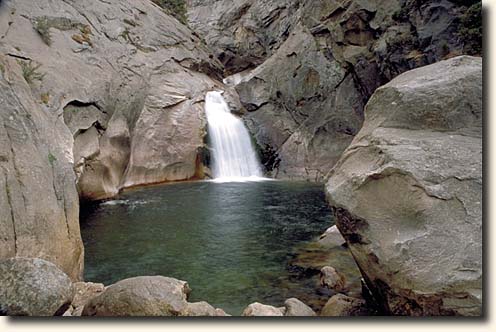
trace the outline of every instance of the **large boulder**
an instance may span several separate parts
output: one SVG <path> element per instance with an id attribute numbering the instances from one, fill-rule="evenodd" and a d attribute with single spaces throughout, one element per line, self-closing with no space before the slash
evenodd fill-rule
<path id="1" fill-rule="evenodd" d="M 337 225 L 344 237 L 368 285 L 385 313 L 397 315 L 481 315 L 482 301 L 482 58 L 462 56 L 410 71 L 401 75 L 376 91 L 367 105 L 364 126 L 331 172 L 326 188 L 329 200 L 337 220 Z"/>
<path id="2" fill-rule="evenodd" d="M 69 306 L 73 298 L 73 286 L 70 278 L 55 265 L 53 263 L 37 258 L 11 258 L 6 260 L 0 261 L 0 315 L 19 316 L 47 316 L 62 315 Z"/>
<path id="3" fill-rule="evenodd" d="M 227 90 L 220 81 L 223 66 L 212 56 L 203 42 L 189 29 L 149 0 L 112 0 L 101 2 L 39 0 L 34 7 L 29 0 L 9 0 L 0 5 L 0 32 L 3 37 L 0 53 L 21 63 L 24 68 L 36 68 L 30 79 L 30 91 L 37 108 L 57 118 L 57 131 L 63 132 L 64 138 L 57 142 L 74 164 L 80 196 L 85 199 L 101 199 L 115 195 L 123 187 L 151 183 L 189 179 L 204 176 L 199 150 L 204 146 L 206 123 L 202 104 L 205 92 L 214 89 Z M 16 89 L 13 94 L 25 99 Z M 58 160 L 64 159 L 52 152 Z"/>
<path id="4" fill-rule="evenodd" d="M 79 205 L 74 172 L 72 168 L 72 137 L 61 119 L 43 107 L 28 83 L 33 79 L 27 72 L 36 66 L 12 56 L 2 55 L 0 44 L 0 101 L 3 107 L 0 116 L 0 260 L 12 257 L 37 257 L 53 262 L 73 280 L 81 279 L 83 270 L 83 248 L 78 221 Z M 5 12 L 6 2 L 0 6 L 0 16 Z M 5 21 L 0 17 L 0 26 Z"/>
<path id="5" fill-rule="evenodd" d="M 86 303 L 82 312 L 82 316 L 133 316 L 137 317 L 154 316 L 227 316 L 223 310 L 214 308 L 206 302 L 188 303 L 187 299 L 191 290 L 186 282 L 172 278 L 160 276 L 143 276 L 125 279 L 107 287 L 100 295 L 92 298 Z"/>
<path id="6" fill-rule="evenodd" d="M 142 276 L 122 280 L 110 286 L 100 295 L 90 300 L 85 306 L 82 313 L 83 316 L 179 316 L 182 311 L 187 307 L 187 299 L 190 289 L 186 282 L 171 278 L 159 276 Z"/>
<path id="7" fill-rule="evenodd" d="M 481 43 L 481 12 L 475 1 L 457 1 L 441 0 L 427 1 L 405 0 L 384 1 L 316 0 L 309 1 L 293 0 L 189 0 L 189 24 L 200 34 L 226 68 L 228 74 L 238 73 L 225 81 L 235 86 L 244 105 L 250 112 L 244 117 L 260 149 L 263 163 L 267 171 L 277 178 L 306 179 L 321 182 L 361 127 L 363 119 L 363 107 L 376 88 L 405 71 L 461 54 L 479 54 Z M 466 5 L 473 5 L 468 11 Z"/>

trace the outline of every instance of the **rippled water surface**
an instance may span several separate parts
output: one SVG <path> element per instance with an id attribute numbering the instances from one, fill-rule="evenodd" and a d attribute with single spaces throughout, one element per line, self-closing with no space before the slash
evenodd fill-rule
<path id="1" fill-rule="evenodd" d="M 275 181 L 238 183 L 190 182 L 135 189 L 122 194 L 115 200 L 83 207 L 81 215 L 82 234 L 85 246 L 85 280 L 110 284 L 127 277 L 142 275 L 162 275 L 187 280 L 192 290 L 190 302 L 204 300 L 234 315 L 240 314 L 245 306 L 255 301 L 280 306 L 288 297 L 297 297 L 306 300 L 316 296 L 315 277 L 311 278 L 291 268 L 289 264 L 297 247 L 315 238 L 333 223 L 325 198 L 322 185 Z"/>

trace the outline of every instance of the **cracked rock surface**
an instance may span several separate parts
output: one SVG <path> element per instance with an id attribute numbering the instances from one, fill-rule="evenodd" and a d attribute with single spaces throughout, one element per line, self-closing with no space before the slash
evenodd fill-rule
<path id="1" fill-rule="evenodd" d="M 407 72 L 377 90 L 366 106 L 364 125 L 330 174 L 326 187 L 328 198 L 337 219 L 337 224 L 366 280 L 385 312 L 397 315 L 481 315 L 482 301 L 482 58 L 461 56 Z"/>

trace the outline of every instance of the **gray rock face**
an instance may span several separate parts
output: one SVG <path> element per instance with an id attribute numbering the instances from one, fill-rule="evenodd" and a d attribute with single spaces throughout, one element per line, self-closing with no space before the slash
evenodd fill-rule
<path id="1" fill-rule="evenodd" d="M 266 305 L 256 302 L 247 306 L 244 310 L 242 314 L 242 316 L 284 316 L 284 310 L 268 305 Z"/>
<path id="2" fill-rule="evenodd" d="M 287 37 L 288 31 L 298 18 L 295 14 L 299 10 L 297 2 L 292 0 L 268 0 L 263 1 L 243 0 L 219 0 L 215 1 L 197 0 L 190 0 L 188 18 L 190 26 L 197 32 L 204 37 L 206 42 L 214 51 L 215 56 L 223 63 L 229 73 L 236 73 L 248 68 L 252 68 L 262 63 Z"/>
<path id="3" fill-rule="evenodd" d="M 385 312 L 397 315 L 481 315 L 482 294 L 482 58 L 463 56 L 413 70 L 401 75 L 376 91 L 367 105 L 364 126 L 330 174 L 326 189 L 337 220 L 337 226 L 343 235 L 367 282 Z"/>
<path id="4" fill-rule="evenodd" d="M 299 26 L 289 37 L 273 56 L 242 79 L 236 87 L 242 104 L 251 112 L 245 116 L 246 123 L 255 136 L 264 155 L 273 150 L 277 150 L 278 160 L 265 161 L 266 168 L 274 168 L 273 176 L 280 178 L 298 179 L 303 178 L 321 181 L 326 172 L 327 167 L 337 161 L 341 153 L 350 143 L 362 124 L 361 105 L 361 97 L 352 80 L 336 61 L 327 59 L 307 28 Z"/>
<path id="5" fill-rule="evenodd" d="M 83 266 L 83 249 L 78 222 L 79 204 L 75 184 L 75 176 L 72 168 L 71 135 L 60 119 L 43 107 L 22 75 L 23 67 L 29 65 L 20 60 L 0 53 L 0 101 L 3 107 L 0 116 L 0 260 L 12 257 L 38 257 L 53 262 L 74 280 L 81 278 Z M 2 3 L 0 14 L 5 11 L 6 4 Z"/>
<path id="6" fill-rule="evenodd" d="M 341 294 L 336 294 L 330 298 L 322 310 L 320 316 L 331 317 L 337 317 L 360 316 L 364 316 L 368 315 L 368 312 L 365 301 L 360 299 L 354 298 Z"/>
<path id="7" fill-rule="evenodd" d="M 69 306 L 73 298 L 73 290 L 72 283 L 69 277 L 56 266 L 54 264 L 44 260 L 35 258 L 11 258 L 6 260 L 0 261 L 0 314 L 12 316 L 47 316 L 62 315 Z"/>
<path id="8" fill-rule="evenodd" d="M 306 304 L 295 298 L 290 298 L 285 301 L 284 305 L 286 309 L 284 315 L 287 316 L 295 316 L 299 317 L 310 316 L 316 316 L 315 312 L 308 306 Z"/>
<path id="9" fill-rule="evenodd" d="M 340 0 L 331 1 L 325 0 L 302 1 L 296 0 L 273 1 L 261 0 L 220 0 L 214 1 L 190 0 L 189 20 L 192 27 L 203 37 L 230 74 L 243 71 L 229 79 L 230 84 L 236 85 L 242 103 L 250 112 L 245 119 L 259 146 L 265 167 L 274 177 L 322 181 L 361 127 L 363 119 L 363 107 L 376 88 L 408 70 L 467 52 L 462 31 L 463 16 L 467 9 L 456 2 L 441 0 L 422 2 L 411 0 L 385 2 L 377 0 L 358 1 Z M 256 68 L 250 73 L 244 70 Z"/>
<path id="10" fill-rule="evenodd" d="M 121 187 L 158 182 L 183 180 L 202 176 L 202 166 L 197 152 L 204 145 L 205 127 L 202 102 L 206 91 L 225 88 L 215 79 L 221 77 L 222 65 L 213 58 L 204 44 L 191 30 L 166 14 L 149 0 L 127 1 L 114 0 L 99 2 L 37 1 L 35 6 L 27 0 L 11 0 L 3 2 L 0 8 L 0 34 L 2 38 L 1 52 L 11 58 L 26 63 L 32 60 L 33 65 L 40 65 L 37 71 L 45 76 L 31 84 L 31 92 L 38 107 L 64 121 L 74 138 L 63 142 L 65 152 L 73 151 L 73 159 L 80 196 L 85 199 L 100 199 L 115 195 Z"/>

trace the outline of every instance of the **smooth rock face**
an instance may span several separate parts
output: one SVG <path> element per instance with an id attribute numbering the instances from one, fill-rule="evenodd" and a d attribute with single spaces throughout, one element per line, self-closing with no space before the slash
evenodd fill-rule
<path id="1" fill-rule="evenodd" d="M 242 316 L 284 316 L 284 312 L 282 309 L 274 307 L 269 305 L 266 305 L 256 302 L 247 306 L 244 310 L 242 314 Z"/>
<path id="2" fill-rule="evenodd" d="M 306 304 L 295 298 L 291 298 L 287 300 L 286 300 L 284 304 L 286 309 L 284 315 L 287 316 L 300 316 L 298 317 L 307 316 L 316 316 L 315 312 L 308 306 Z"/>
<path id="3" fill-rule="evenodd" d="M 337 294 L 331 297 L 322 310 L 320 316 L 333 317 L 361 316 L 369 315 L 367 310 L 365 301 L 360 299 L 354 298 L 341 294 Z"/>
<path id="4" fill-rule="evenodd" d="M 69 306 L 73 298 L 73 290 L 72 283 L 69 277 L 56 266 L 52 263 L 41 259 L 33 258 L 11 258 L 6 260 L 0 261 L 0 314 L 12 316 L 47 316 L 62 315 Z"/>
<path id="5" fill-rule="evenodd" d="M 344 291 L 346 288 L 346 279 L 343 274 L 339 273 L 336 269 L 330 266 L 326 266 L 321 269 L 320 274 L 320 278 L 319 278 L 321 286 L 326 287 L 335 291 L 338 292 Z"/>
<path id="6" fill-rule="evenodd" d="M 113 196 L 123 187 L 157 182 L 183 180 L 203 176 L 198 150 L 204 146 L 205 124 L 202 102 L 206 91 L 226 88 L 216 80 L 221 78 L 222 65 L 213 58 L 204 44 L 194 33 L 149 0 L 78 1 L 74 2 L 45 0 L 37 1 L 35 7 L 31 1 L 11 0 L 2 2 L 0 9 L 0 33 L 2 40 L 0 52 L 10 59 L 39 66 L 37 72 L 44 75 L 41 80 L 34 80 L 30 86 L 31 98 L 38 108 L 64 121 L 69 130 L 60 122 L 55 129 L 64 133 L 64 139 L 57 142 L 70 160 L 74 162 L 80 196 L 84 199 L 99 199 Z M 24 99 L 16 89 L 13 93 Z M 65 159 L 56 155 L 58 161 Z"/>
<path id="7" fill-rule="evenodd" d="M 462 56 L 410 71 L 401 75 L 376 91 L 367 105 L 364 126 L 331 173 L 326 187 L 328 198 L 337 219 L 337 226 L 345 238 L 370 288 L 386 313 L 397 315 L 481 315 L 482 294 L 482 58 Z"/>
<path id="8" fill-rule="evenodd" d="M 78 280 L 82 277 L 83 265 L 83 248 L 78 221 L 79 213 L 79 205 L 75 182 L 75 177 L 72 167 L 72 136 L 59 117 L 45 109 L 22 75 L 22 61 L 11 56 L 5 56 L 3 43 L 0 47 L 0 100 L 2 107 L 0 116 L 0 260 L 12 257 L 37 257 L 53 262 L 73 280 Z M 3 17 L 7 3 L 0 5 L 0 22 L 6 22 Z"/>
<path id="9" fill-rule="evenodd" d="M 466 40 L 460 32 L 464 14 L 468 10 L 458 2 L 445 0 L 425 1 L 390 1 L 374 0 L 360 1 L 338 0 L 334 1 L 324 0 L 301 1 L 297 0 L 189 0 L 189 24 L 203 37 L 230 74 L 242 72 L 228 78 L 229 85 L 234 85 L 242 103 L 249 112 L 244 118 L 259 147 L 265 168 L 273 177 L 322 181 L 362 126 L 364 105 L 376 88 L 408 70 L 460 54 L 465 51 Z"/>

